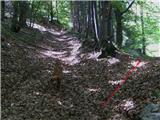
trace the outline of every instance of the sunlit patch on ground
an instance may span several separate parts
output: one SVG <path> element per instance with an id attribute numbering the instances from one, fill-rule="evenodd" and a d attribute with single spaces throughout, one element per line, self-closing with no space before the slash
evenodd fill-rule
<path id="1" fill-rule="evenodd" d="M 61 35 L 61 37 L 57 37 L 56 39 L 61 42 L 66 41 L 72 40 L 73 39 L 66 35 Z"/>
<path id="2" fill-rule="evenodd" d="M 76 56 L 72 56 L 63 58 L 62 57 L 62 61 L 66 63 L 64 64 L 73 65 L 74 65 L 80 62 L 81 61 L 77 58 L 74 57 Z"/>
<path id="3" fill-rule="evenodd" d="M 49 32 L 54 35 L 59 35 L 64 34 L 64 31 L 62 31 L 58 32 L 53 29 L 51 29 L 45 28 L 45 27 L 40 25 L 36 23 L 34 23 L 34 26 L 33 24 L 32 22 L 31 25 L 33 25 L 33 29 L 34 28 L 37 29 L 42 32 L 46 32 L 45 31 Z M 27 22 L 28 27 L 30 24 L 30 23 L 31 22 Z"/>
<path id="4" fill-rule="evenodd" d="M 65 39 L 61 38 L 57 38 L 57 40 L 61 42 L 65 41 Z"/>
<path id="5" fill-rule="evenodd" d="M 62 57 L 66 55 L 67 51 L 60 52 L 56 51 L 42 51 L 44 52 L 39 52 L 42 54 L 46 56 L 54 58 L 58 58 Z"/>
<path id="6" fill-rule="evenodd" d="M 89 53 L 89 59 L 97 59 L 98 57 L 101 53 L 102 52 L 91 52 L 93 53 Z"/>
<path id="7" fill-rule="evenodd" d="M 40 92 L 33 92 L 34 95 L 40 95 Z"/>
<path id="8" fill-rule="evenodd" d="M 68 45 L 70 46 L 67 48 L 72 50 L 69 52 L 65 51 L 61 52 L 55 51 L 45 51 L 39 52 L 42 54 L 46 56 L 54 58 L 58 58 L 66 64 L 70 65 L 74 65 L 80 62 L 80 58 L 78 58 L 78 54 L 80 53 L 79 48 L 81 47 L 81 43 L 75 38 L 72 39 L 74 40 L 70 40 L 68 38 L 68 37 L 64 35 L 64 36 L 61 37 L 63 38 L 56 38 L 57 40 L 62 42 L 63 41 L 69 40 Z M 33 28 L 35 28 L 41 31 L 41 32 L 45 32 L 45 31 L 49 32 L 54 35 L 61 35 L 65 33 L 64 31 L 56 31 L 53 29 L 49 29 L 42 26 L 36 23 L 34 23 Z M 28 25 L 31 23 L 27 22 Z"/>
<path id="9" fill-rule="evenodd" d="M 48 30 L 44 27 L 38 24 L 34 23 L 34 26 L 33 23 L 31 23 L 31 27 L 33 24 L 33 28 L 40 30 L 42 32 L 44 32 Z M 30 22 L 27 22 L 28 27 L 30 24 Z"/>
<path id="10" fill-rule="evenodd" d="M 109 59 L 108 60 L 109 64 L 112 64 L 110 65 L 120 62 L 120 60 L 115 58 L 111 58 Z"/>
<path id="11" fill-rule="evenodd" d="M 15 104 L 16 103 L 11 103 L 11 107 L 13 107 Z"/>
<path id="12" fill-rule="evenodd" d="M 70 65 L 74 65 L 80 62 L 79 58 L 76 56 L 80 53 L 79 48 L 81 47 L 81 43 L 80 42 L 75 40 L 72 40 L 67 43 L 71 46 L 69 47 L 71 50 L 70 55 L 66 57 L 61 58 L 61 60 L 65 63 Z"/>
<path id="13" fill-rule="evenodd" d="M 113 85 L 117 85 L 121 83 L 122 81 L 123 80 L 120 80 L 116 81 L 108 81 L 109 84 Z"/>
<path id="14" fill-rule="evenodd" d="M 62 102 L 59 100 L 56 102 L 63 107 L 66 108 L 72 108 L 73 106 L 74 105 L 70 103 L 70 100 L 66 101 L 62 101 Z"/>
<path id="15" fill-rule="evenodd" d="M 147 62 L 142 62 L 144 61 L 140 62 L 138 66 L 136 67 L 140 67 L 145 66 L 145 64 L 149 63 Z M 132 66 L 136 66 L 137 62 L 138 61 L 131 61 L 131 64 Z"/>
<path id="16" fill-rule="evenodd" d="M 71 77 L 76 78 L 82 77 L 80 76 L 74 75 Z"/>
<path id="17" fill-rule="evenodd" d="M 99 92 L 100 90 L 100 88 L 88 88 L 86 89 L 90 92 Z"/>
<path id="18" fill-rule="evenodd" d="M 124 110 L 128 111 L 129 110 L 134 108 L 134 106 L 135 106 L 133 101 L 131 100 L 123 100 L 123 101 L 120 105 L 123 109 Z"/>
<path id="19" fill-rule="evenodd" d="M 64 33 L 62 32 L 58 32 L 52 29 L 48 29 L 48 33 L 49 32 L 54 35 L 60 35 Z"/>
<path id="20" fill-rule="evenodd" d="M 49 70 L 46 71 L 49 73 L 51 73 L 51 71 Z"/>
<path id="21" fill-rule="evenodd" d="M 66 73 L 71 73 L 71 71 L 67 70 L 63 70 L 63 73 L 68 74 Z"/>
<path id="22" fill-rule="evenodd" d="M 96 51 L 88 53 L 82 54 L 81 53 L 81 58 L 89 59 L 93 59 L 98 61 L 98 56 L 102 53 L 100 52 L 94 52 Z"/>
<path id="23" fill-rule="evenodd" d="M 57 101 L 58 104 L 61 105 L 62 105 L 62 102 L 61 101 Z"/>

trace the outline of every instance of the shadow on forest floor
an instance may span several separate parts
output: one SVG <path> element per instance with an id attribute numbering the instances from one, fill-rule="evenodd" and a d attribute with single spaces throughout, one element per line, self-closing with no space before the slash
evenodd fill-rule
<path id="1" fill-rule="evenodd" d="M 70 34 L 65 33 L 65 31 L 50 29 L 52 32 L 48 31 L 40 31 L 37 29 L 26 28 L 16 34 L 9 34 L 3 32 L 6 29 L 2 29 L 2 63 L 1 67 L 2 79 L 2 119 L 6 120 L 10 119 L 14 120 L 21 119 L 26 119 L 30 120 L 43 119 L 47 120 L 49 119 L 58 120 L 65 119 L 76 120 L 80 119 L 93 120 L 117 120 L 124 119 L 122 120 L 135 119 L 135 116 L 139 114 L 140 110 L 147 104 L 151 102 L 156 103 L 160 103 L 159 94 L 155 91 L 159 91 L 160 86 L 160 62 L 159 58 L 150 60 L 151 59 L 142 59 L 142 63 L 131 76 L 110 102 L 105 109 L 100 108 L 100 102 L 113 91 L 115 87 L 127 72 L 136 63 L 134 58 L 128 61 L 124 59 L 118 59 L 109 57 L 104 59 L 97 59 L 99 52 L 82 53 L 80 48 L 82 47 L 78 39 Z M 48 81 L 50 80 L 53 67 L 55 63 L 54 62 L 57 58 L 61 60 L 63 64 L 63 79 L 60 92 L 57 92 L 48 88 Z M 51 33 L 54 31 L 56 34 Z"/>

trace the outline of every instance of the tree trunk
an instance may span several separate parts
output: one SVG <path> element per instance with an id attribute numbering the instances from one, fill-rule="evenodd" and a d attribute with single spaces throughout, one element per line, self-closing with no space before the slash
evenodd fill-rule
<path id="1" fill-rule="evenodd" d="M 29 16 L 30 23 L 29 25 L 31 28 L 33 23 L 34 25 L 33 21 L 34 17 L 33 19 L 34 15 L 33 17 L 34 12 L 33 14 L 34 10 L 34 6 L 35 8 L 34 2 L 33 0 L 30 4 L 31 6 L 29 10 L 30 12 L 29 14 L 30 18 Z"/>
<path id="2" fill-rule="evenodd" d="M 96 1 L 92 1 L 92 21 L 94 32 L 95 48 L 98 49 L 99 49 L 100 45 L 99 47 L 99 33 L 98 28 L 97 15 L 97 8 L 96 10 L 97 6 Z"/>
<path id="3" fill-rule="evenodd" d="M 20 12 L 19 19 L 19 23 L 21 27 L 25 27 L 26 26 L 26 22 L 27 16 L 28 5 L 27 1 L 19 1 Z"/>
<path id="4" fill-rule="evenodd" d="M 101 40 L 100 38 L 101 42 L 102 54 L 97 58 L 101 58 L 109 56 L 107 55 L 115 57 L 117 48 L 114 46 L 112 42 L 113 42 L 113 32 L 112 28 L 113 30 L 112 26 L 113 28 L 112 23 L 112 6 L 110 1 L 102 1 L 102 14 L 101 29 Z"/>
<path id="5" fill-rule="evenodd" d="M 102 8 L 101 15 L 100 27 L 101 27 L 100 39 L 101 41 L 100 40 L 100 45 L 102 49 L 105 49 L 108 44 L 107 38 L 108 36 L 108 15 L 109 5 L 109 1 L 101 1 Z"/>
<path id="6" fill-rule="evenodd" d="M 18 10 L 19 2 L 18 1 L 14 1 L 12 2 L 13 6 L 13 16 L 12 20 L 11 29 L 13 32 L 19 32 L 20 28 L 19 24 L 18 23 Z"/>
<path id="7" fill-rule="evenodd" d="M 116 22 L 117 26 L 116 27 L 116 43 L 120 49 L 122 47 L 123 37 L 122 33 L 123 35 L 122 30 L 122 16 L 120 11 L 119 10 L 115 10 Z"/>
<path id="8" fill-rule="evenodd" d="M 90 13 L 91 8 L 90 1 L 88 1 L 87 4 L 88 4 L 87 15 L 87 24 L 85 37 L 88 41 L 88 37 L 91 32 L 91 11 Z"/>
<path id="9" fill-rule="evenodd" d="M 80 21 L 80 16 L 81 18 L 80 13 L 80 2 L 82 1 L 76 1 L 77 12 L 76 16 L 77 14 L 77 29 L 78 31 L 76 32 L 80 33 L 81 31 L 80 26 L 81 28 Z"/>
<path id="10" fill-rule="evenodd" d="M 142 52 L 145 56 L 146 52 L 146 43 L 144 30 L 144 26 L 143 15 L 144 15 L 143 12 L 143 2 L 141 5 L 141 21 L 142 35 L 142 49 L 143 51 Z"/>
<path id="11" fill-rule="evenodd" d="M 73 25 L 73 31 L 75 31 L 75 27 L 76 25 L 75 20 L 76 22 L 75 17 L 75 2 L 74 1 L 70 1 L 71 11 L 71 17 Z"/>
<path id="12" fill-rule="evenodd" d="M 59 18 L 58 13 L 59 15 L 58 10 L 58 1 L 56 1 L 56 11 L 57 17 L 57 21 L 59 21 Z"/>
<path id="13" fill-rule="evenodd" d="M 1 20 L 4 21 L 5 15 L 5 1 L 1 1 Z"/>
<path id="14" fill-rule="evenodd" d="M 86 4 L 89 3 L 85 1 L 84 0 L 82 6 L 84 7 L 81 8 L 82 16 L 82 33 L 85 37 L 85 34 L 87 30 L 86 31 L 87 26 L 86 28 L 87 24 L 87 9 L 88 5 Z"/>
<path id="15" fill-rule="evenodd" d="M 83 2 L 84 1 L 79 1 L 78 6 L 78 19 L 79 23 L 78 21 L 79 25 L 79 29 L 78 32 L 81 33 L 82 33 L 83 21 L 83 17 L 84 15 L 82 13 L 82 9 L 84 9 Z"/>
<path id="16" fill-rule="evenodd" d="M 71 1 L 72 12 L 71 10 L 72 14 L 73 28 L 74 33 L 75 32 L 79 32 L 79 25 L 80 27 L 79 20 L 79 8 L 78 10 L 79 5 L 79 1 Z"/>
<path id="17" fill-rule="evenodd" d="M 115 7 L 115 11 L 116 23 L 116 43 L 120 49 L 122 47 L 123 39 L 123 23 L 122 22 L 123 16 L 129 9 L 129 7 L 130 9 L 134 2 L 134 0 L 133 0 L 124 11 L 119 11 L 121 10 L 117 7 Z M 118 1 L 120 5 L 121 2 L 122 1 Z"/>
<path id="18" fill-rule="evenodd" d="M 54 15 L 53 10 L 52 0 L 50 3 L 50 13 L 51 19 L 51 23 L 53 23 L 53 19 Z M 56 2 L 57 2 L 57 1 L 56 0 Z"/>

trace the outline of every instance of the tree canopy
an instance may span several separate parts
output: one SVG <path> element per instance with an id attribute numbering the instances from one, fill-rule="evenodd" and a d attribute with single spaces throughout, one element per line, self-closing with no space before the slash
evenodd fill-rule
<path id="1" fill-rule="evenodd" d="M 31 120 L 105 120 L 160 120 L 160 39 L 160 1 L 152 0 L 101 0 L 87 1 L 41 0 L 11 1 L 1 0 L 1 98 L 2 102 L 1 107 L 2 119 L 7 120 L 22 120 L 24 119 Z"/>

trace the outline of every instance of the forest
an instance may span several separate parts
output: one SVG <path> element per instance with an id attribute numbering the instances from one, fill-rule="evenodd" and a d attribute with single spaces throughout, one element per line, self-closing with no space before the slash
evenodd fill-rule
<path id="1" fill-rule="evenodd" d="M 101 0 L 87 1 L 41 0 L 27 0 L 21 1 L 1 0 L 1 91 L 1 119 L 6 120 L 160 120 L 160 0 Z"/>

